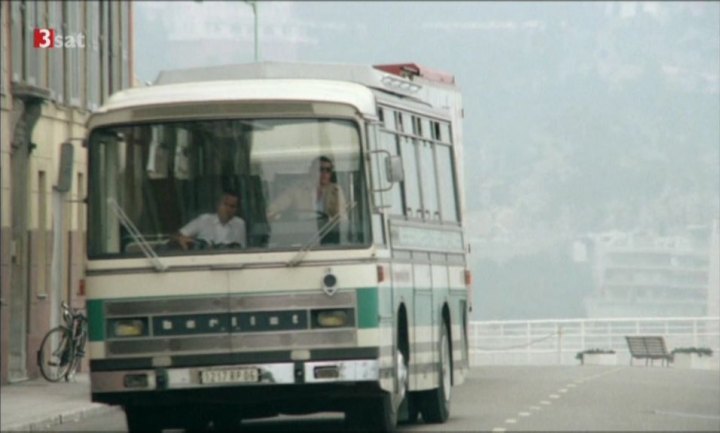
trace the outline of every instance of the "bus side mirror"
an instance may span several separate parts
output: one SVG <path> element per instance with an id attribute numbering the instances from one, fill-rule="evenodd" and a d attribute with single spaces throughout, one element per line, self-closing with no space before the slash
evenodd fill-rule
<path id="1" fill-rule="evenodd" d="M 400 182 L 404 180 L 404 172 L 401 157 L 396 155 L 391 155 L 386 157 L 385 161 L 386 165 L 386 177 L 389 182 L 392 183 Z"/>

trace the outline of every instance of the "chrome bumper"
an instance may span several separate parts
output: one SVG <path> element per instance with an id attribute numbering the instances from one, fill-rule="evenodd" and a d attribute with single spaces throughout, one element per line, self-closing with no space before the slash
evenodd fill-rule
<path id="1" fill-rule="evenodd" d="M 276 385 L 376 381 L 380 381 L 379 360 L 345 360 L 335 361 L 303 362 L 303 377 L 296 377 L 296 363 L 284 363 L 241 365 L 227 365 L 207 367 L 177 368 L 104 372 L 90 372 L 92 393 L 129 392 L 199 388 L 258 385 Z M 226 383 L 203 384 L 200 379 L 202 371 L 228 369 L 244 369 L 246 368 L 258 368 L 260 378 L 258 382 Z M 130 387 L 126 386 L 126 379 L 129 375 L 134 377 L 146 375 L 146 386 L 138 386 Z"/>

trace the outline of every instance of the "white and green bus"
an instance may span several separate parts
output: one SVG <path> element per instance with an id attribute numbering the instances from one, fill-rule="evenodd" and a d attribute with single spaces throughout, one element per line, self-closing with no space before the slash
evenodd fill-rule
<path id="1" fill-rule="evenodd" d="M 344 412 L 349 426 L 382 431 L 393 430 L 398 421 L 444 422 L 449 416 L 452 387 L 463 382 L 469 367 L 468 324 L 470 275 L 463 217 L 461 96 L 452 76 L 410 64 L 368 66 L 271 62 L 162 72 L 154 85 L 118 92 L 88 120 L 88 215 L 86 280 L 92 401 L 123 406 L 130 431 L 158 431 L 164 428 L 236 428 L 242 419 L 317 412 Z M 332 216 L 315 207 L 291 209 L 270 218 L 267 210 L 287 189 L 307 181 L 319 156 L 333 162 L 333 180 L 343 196 L 342 212 Z M 175 239 L 179 230 L 198 215 L 215 213 L 218 197 L 231 190 L 239 197 L 236 216 L 244 223 L 244 242 L 216 244 L 199 241 L 184 249 Z"/>

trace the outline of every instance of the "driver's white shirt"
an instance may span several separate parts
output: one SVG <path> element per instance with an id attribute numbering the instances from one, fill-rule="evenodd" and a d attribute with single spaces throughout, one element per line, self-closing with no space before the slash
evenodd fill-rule
<path id="1" fill-rule="evenodd" d="M 180 229 L 181 233 L 186 236 L 198 238 L 206 241 L 212 244 L 224 244 L 239 243 L 242 247 L 246 247 L 246 233 L 244 221 L 238 217 L 234 217 L 225 224 L 222 224 L 217 214 L 212 214 L 208 213 L 199 216 Z"/>

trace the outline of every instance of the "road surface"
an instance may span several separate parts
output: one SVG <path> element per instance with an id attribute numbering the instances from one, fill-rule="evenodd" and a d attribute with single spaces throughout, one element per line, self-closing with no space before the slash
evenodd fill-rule
<path id="1" fill-rule="evenodd" d="M 684 370 L 663 367 L 627 366 L 616 367 L 596 366 L 489 366 L 473 368 L 468 381 L 463 385 L 453 389 L 451 417 L 447 424 L 435 425 L 421 423 L 399 426 L 399 432 L 482 431 L 574 431 L 597 430 L 650 431 L 720 431 L 720 371 Z M 329 413 L 298 417 L 283 417 L 243 422 L 252 431 L 271 432 L 288 431 L 306 432 L 325 431 L 340 431 L 344 427 L 342 414 Z M 123 413 L 118 410 L 102 417 L 89 418 L 50 428 L 54 431 L 127 431 Z"/>

